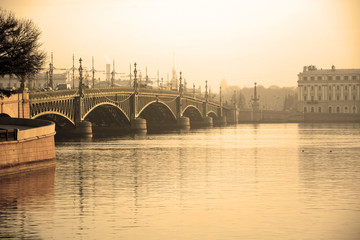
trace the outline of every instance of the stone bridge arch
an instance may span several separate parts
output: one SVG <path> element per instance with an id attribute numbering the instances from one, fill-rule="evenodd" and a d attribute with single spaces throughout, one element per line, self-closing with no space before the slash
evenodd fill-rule
<path id="1" fill-rule="evenodd" d="M 122 108 L 115 104 L 111 102 L 101 102 L 93 106 L 84 114 L 83 119 L 84 119 L 95 109 L 102 106 L 111 106 L 115 108 L 121 112 L 126 118 L 130 123 L 130 117 L 128 115 Z"/>
<path id="2" fill-rule="evenodd" d="M 190 118 L 191 120 L 191 116 L 193 119 L 198 119 L 200 117 L 202 120 L 203 116 L 200 109 L 198 109 L 198 107 L 194 105 L 187 105 L 183 110 L 181 114 L 183 115 L 181 116 L 185 116 Z"/>
<path id="3" fill-rule="evenodd" d="M 113 132 L 120 131 L 128 131 L 130 128 L 130 118 L 122 108 L 116 104 L 111 102 L 103 102 L 92 106 L 83 116 L 83 121 L 91 122 L 93 130 L 101 133 L 108 132 L 108 134 L 112 134 Z"/>
<path id="4" fill-rule="evenodd" d="M 146 126 L 148 131 L 162 131 L 171 129 L 175 128 L 177 123 L 177 119 L 175 114 L 172 110 L 166 103 L 159 101 L 151 101 L 142 108 L 138 115 L 139 119 L 145 119 L 146 121 Z"/>
<path id="5" fill-rule="evenodd" d="M 151 105 L 155 103 L 158 104 L 160 104 L 166 108 L 170 112 L 174 119 L 176 119 L 176 115 L 171 107 L 164 102 L 157 99 L 158 100 L 155 100 L 151 101 L 144 105 L 142 107 L 139 111 L 137 115 L 140 116 L 143 112 L 146 109 Z"/>
<path id="6" fill-rule="evenodd" d="M 207 114 L 208 117 L 212 117 L 213 119 L 217 119 L 218 117 L 217 113 L 213 111 L 208 111 Z"/>
<path id="7" fill-rule="evenodd" d="M 41 118 L 41 117 L 49 115 L 49 116 L 54 115 L 56 115 L 62 117 L 67 120 L 73 125 L 75 126 L 75 124 L 74 120 L 70 118 L 66 115 L 58 112 L 56 111 L 49 111 L 45 112 L 42 112 L 36 115 L 31 117 L 31 119 L 34 119 Z"/>
<path id="8" fill-rule="evenodd" d="M 75 106 L 73 98 L 68 98 L 64 99 L 57 100 L 51 99 L 47 101 L 46 101 L 42 99 L 38 102 L 30 103 L 30 118 L 35 119 L 33 118 L 37 118 L 41 116 L 55 114 L 55 115 L 59 115 L 67 119 L 73 124 L 75 124 L 74 112 L 73 110 Z"/>

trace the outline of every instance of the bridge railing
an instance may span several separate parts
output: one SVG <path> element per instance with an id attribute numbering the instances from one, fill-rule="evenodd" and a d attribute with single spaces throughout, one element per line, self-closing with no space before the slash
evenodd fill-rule
<path id="1" fill-rule="evenodd" d="M 78 89 L 71 89 L 69 90 L 58 90 L 54 91 L 34 92 L 30 92 L 30 99 L 49 98 L 73 97 L 80 95 L 79 94 Z M 121 93 L 125 93 L 130 94 L 134 92 L 134 89 L 129 87 L 109 87 L 105 88 L 84 88 L 84 95 L 91 94 L 104 94 Z M 179 95 L 179 92 L 175 90 L 158 89 L 144 88 L 138 88 L 138 94 L 153 95 L 165 95 L 175 97 Z M 197 93 L 194 97 L 193 93 L 189 93 L 183 92 L 183 96 L 187 98 L 192 99 L 195 101 L 200 101 L 205 102 L 205 97 L 201 94 Z M 219 106 L 220 104 L 212 99 L 208 99 L 208 102 L 210 105 Z"/>
<path id="2" fill-rule="evenodd" d="M 64 90 L 50 91 L 34 92 L 30 92 L 29 95 L 30 99 L 43 98 L 50 98 L 59 97 L 70 96 L 74 96 L 78 95 L 78 89 L 73 89 L 69 90 Z"/>

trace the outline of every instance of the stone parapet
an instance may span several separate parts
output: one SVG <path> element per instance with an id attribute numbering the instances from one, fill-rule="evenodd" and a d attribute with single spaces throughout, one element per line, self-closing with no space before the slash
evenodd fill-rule
<path id="1" fill-rule="evenodd" d="M 10 129 L 16 129 L 16 136 L 14 140 L 2 141 L 0 143 L 0 176 L 3 169 L 29 164 L 46 160 L 54 160 L 56 157 L 54 137 L 55 133 L 55 124 L 49 121 L 26 119 L 4 118 L 0 118 L 0 127 Z"/>

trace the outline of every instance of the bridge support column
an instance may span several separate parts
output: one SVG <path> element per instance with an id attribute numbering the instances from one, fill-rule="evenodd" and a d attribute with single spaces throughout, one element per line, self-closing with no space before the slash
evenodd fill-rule
<path id="1" fill-rule="evenodd" d="M 74 133 L 73 131 L 73 135 L 74 135 L 81 138 L 92 138 L 92 123 L 87 121 L 83 121 L 76 123 Z"/>
<path id="2" fill-rule="evenodd" d="M 217 125 L 222 126 L 226 126 L 227 122 L 227 120 L 226 116 L 221 116 L 217 121 Z"/>
<path id="3" fill-rule="evenodd" d="M 212 127 L 213 125 L 213 118 L 211 117 L 205 117 L 204 120 L 204 126 L 207 127 Z"/>
<path id="4" fill-rule="evenodd" d="M 131 119 L 130 123 L 131 125 L 131 130 L 136 133 L 145 133 L 147 132 L 147 128 L 146 119 L 138 118 L 134 119 Z"/>
<path id="5" fill-rule="evenodd" d="M 178 118 L 177 121 L 177 125 L 179 129 L 185 129 L 183 130 L 190 129 L 190 119 L 187 117 L 181 116 L 183 117 Z"/>

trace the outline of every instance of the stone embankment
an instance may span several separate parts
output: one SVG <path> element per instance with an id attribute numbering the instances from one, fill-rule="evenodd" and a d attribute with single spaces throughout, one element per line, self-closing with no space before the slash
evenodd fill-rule
<path id="1" fill-rule="evenodd" d="M 55 124 L 49 121 L 29 119 L 18 118 L 0 117 L 0 175 L 6 175 L 10 173 L 22 172 L 33 168 L 37 168 L 41 166 L 48 166 L 49 164 L 53 164 L 56 157 L 54 137 L 55 133 Z"/>

